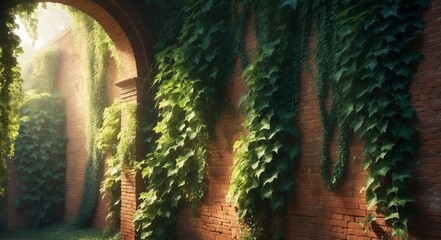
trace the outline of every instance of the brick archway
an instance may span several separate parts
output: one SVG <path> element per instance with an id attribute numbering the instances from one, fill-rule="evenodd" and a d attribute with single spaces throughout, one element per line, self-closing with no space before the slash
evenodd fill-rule
<path id="1" fill-rule="evenodd" d="M 146 76 L 148 72 L 148 67 L 152 57 L 151 53 L 152 43 L 150 34 L 143 26 L 134 7 L 126 0 L 37 0 L 40 2 L 49 2 L 58 3 L 73 7 L 87 14 L 96 20 L 103 27 L 114 43 L 118 51 L 122 64 L 121 75 L 127 79 L 139 77 L 142 78 Z"/>
<path id="2" fill-rule="evenodd" d="M 124 101 L 130 101 L 135 102 L 141 105 L 145 102 L 145 96 L 139 92 L 146 92 L 144 88 L 149 87 L 142 82 L 147 75 L 152 57 L 152 41 L 150 33 L 144 28 L 145 24 L 141 23 L 141 21 L 134 6 L 125 0 L 37 0 L 41 2 L 52 2 L 66 5 L 78 9 L 96 20 L 104 29 L 111 38 L 117 49 L 121 64 L 120 79 L 117 80 L 116 84 L 120 89 L 120 98 Z M 137 199 L 137 180 L 134 172 L 128 170 L 123 173 L 122 179 L 121 200 L 121 239 L 135 239 L 135 232 L 133 222 Z M 141 151 L 137 148 L 137 156 L 142 157 Z M 124 125 L 124 114 L 122 121 Z"/>
<path id="3" fill-rule="evenodd" d="M 152 43 L 151 36 L 148 30 L 144 29 L 145 23 L 142 23 L 137 11 L 136 7 L 126 0 L 36 0 L 39 2 L 49 2 L 63 4 L 78 9 L 96 20 L 104 29 L 110 37 L 116 46 L 121 63 L 119 75 L 119 79 L 116 79 L 116 84 L 120 90 L 119 97 L 125 101 L 132 101 L 142 105 L 145 98 L 144 94 L 137 94 L 140 92 L 145 92 L 146 84 L 142 84 L 149 72 L 149 68 L 152 57 Z M 121 221 L 121 239 L 134 239 L 133 215 L 136 205 L 136 179 L 134 174 L 126 174 L 123 179 L 129 187 L 122 192 L 122 202 L 128 203 L 130 212 L 123 213 Z M 8 228 L 15 229 L 25 226 L 27 222 L 22 213 L 17 213 L 8 209 Z M 12 178 L 8 188 L 8 192 L 17 192 L 16 187 L 20 185 L 19 179 L 17 183 Z M 8 206 L 13 201 L 14 194 L 9 194 L 8 199 Z M 16 175 L 16 169 L 11 167 L 11 175 Z M 66 197 L 79 192 L 74 190 L 74 193 L 67 193 Z M 73 203 L 73 209 L 76 209 L 77 203 Z M 64 221 L 72 220 L 69 216 Z M 72 203 L 66 201 L 66 206 Z M 76 181 L 74 178 L 69 181 Z"/>

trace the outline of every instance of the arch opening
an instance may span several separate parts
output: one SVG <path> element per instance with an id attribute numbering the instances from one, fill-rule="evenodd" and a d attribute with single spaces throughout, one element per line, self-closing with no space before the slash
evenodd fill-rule
<path id="1" fill-rule="evenodd" d="M 140 102 L 136 93 L 139 91 L 138 88 L 143 85 L 141 81 L 148 73 L 148 68 L 151 56 L 149 56 L 151 47 L 151 41 L 148 33 L 144 30 L 140 21 L 134 14 L 130 14 L 135 10 L 130 8 L 127 3 L 122 3 L 125 1 L 115 1 L 111 0 L 93 1 L 61 0 L 38 0 L 38 2 L 46 2 L 62 4 L 76 9 L 88 15 L 100 24 L 109 36 L 116 47 L 121 64 L 118 78 L 115 82 L 120 82 L 117 87 L 120 87 L 120 97 L 124 98 L 124 88 L 135 88 L 135 95 L 130 95 L 132 101 Z M 9 228 L 15 228 L 20 227 L 18 222 L 12 223 L 16 225 Z M 73 219 L 65 218 L 68 223 Z M 131 79 L 132 85 L 126 83 Z"/>

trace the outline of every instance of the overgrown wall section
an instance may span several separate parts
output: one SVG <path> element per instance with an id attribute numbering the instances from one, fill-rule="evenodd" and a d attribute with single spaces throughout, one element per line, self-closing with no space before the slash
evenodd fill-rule
<path id="1" fill-rule="evenodd" d="M 298 161 L 297 171 L 292 174 L 295 181 L 293 201 L 286 210 L 288 222 L 286 238 L 290 240 L 305 239 L 357 239 L 362 240 L 379 239 L 388 235 L 389 229 L 385 227 L 383 219 L 379 218 L 372 224 L 367 224 L 365 194 L 363 190 L 366 174 L 363 170 L 363 156 L 362 152 L 363 142 L 355 135 L 352 140 L 350 148 L 351 154 L 345 179 L 335 192 L 327 190 L 322 182 L 320 175 L 320 163 L 322 144 L 322 126 L 319 113 L 317 95 L 317 87 L 313 78 L 316 70 L 312 53 L 310 59 L 312 69 L 311 73 L 303 72 L 301 80 L 301 93 L 299 111 L 297 122 L 301 132 L 301 155 Z M 441 1 L 433 1 L 425 16 L 427 23 L 422 39 L 414 45 L 422 54 L 422 59 L 413 73 L 413 83 L 410 89 L 412 104 L 416 111 L 415 125 L 418 131 L 417 138 L 421 144 L 415 159 L 415 181 L 410 184 L 417 197 L 414 207 L 415 213 L 414 219 L 410 224 L 410 231 L 414 239 L 441 239 L 441 26 Z M 239 135 L 243 118 L 236 110 L 224 113 L 215 128 L 216 138 L 210 144 L 207 168 L 208 182 L 207 196 L 194 216 L 189 207 L 180 211 L 176 229 L 179 239 L 213 240 L 222 239 L 239 239 L 239 229 L 236 210 L 226 201 L 234 156 L 233 145 Z M 241 75 L 242 71 L 238 62 L 233 79 L 228 91 L 232 104 L 237 106 L 239 96 L 246 91 Z M 249 22 L 246 40 L 246 48 L 249 53 L 257 46 L 251 18 Z M 336 135 L 331 144 L 332 159 L 336 159 Z M 311 41 L 311 48 L 314 48 L 314 36 Z"/>
<path id="2" fill-rule="evenodd" d="M 66 159 L 67 161 L 65 186 L 66 190 L 64 210 L 64 221 L 69 222 L 73 221 L 79 209 L 82 195 L 87 154 L 86 143 L 86 107 L 85 82 L 83 78 L 82 62 L 81 57 L 81 49 L 74 42 L 73 35 L 70 30 L 65 30 L 59 36 L 45 47 L 50 47 L 59 48 L 61 52 L 61 60 L 60 67 L 56 81 L 56 87 L 64 101 L 64 106 L 66 117 L 66 132 L 67 138 Z M 9 228 L 18 228 L 26 226 L 30 223 L 27 219 L 25 211 L 15 209 L 12 203 L 14 198 L 20 195 L 19 189 L 21 184 L 19 175 L 14 166 L 10 165 L 10 182 L 8 186 L 8 210 Z M 95 215 L 92 224 L 93 227 L 101 229 L 106 227 L 105 219 L 107 215 L 106 201 L 100 197 Z M 110 61 L 109 70 L 109 82 L 108 87 L 109 99 L 113 99 L 119 94 L 115 85 L 116 79 L 116 69 L 114 61 Z"/>
<path id="3" fill-rule="evenodd" d="M 80 207 L 84 181 L 85 168 L 87 160 L 86 141 L 86 104 L 85 81 L 83 78 L 83 74 L 81 54 L 82 48 L 75 45 L 72 33 L 69 31 L 54 44 L 62 50 L 63 55 L 57 82 L 57 88 L 62 96 L 65 100 L 66 122 L 66 132 L 68 140 L 66 153 L 67 157 L 66 182 L 65 222 L 70 222 L 74 219 Z M 106 201 L 103 201 L 100 196 L 92 226 L 98 228 L 102 229 L 106 227 L 105 220 L 107 213 Z M 115 84 L 116 80 L 115 62 L 111 60 L 108 68 L 109 78 L 108 88 L 110 104 L 118 94 Z"/>

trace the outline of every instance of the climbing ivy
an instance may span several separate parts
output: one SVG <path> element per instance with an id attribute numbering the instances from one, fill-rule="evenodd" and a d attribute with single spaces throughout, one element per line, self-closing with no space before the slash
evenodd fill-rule
<path id="1" fill-rule="evenodd" d="M 317 60 L 318 74 L 316 78 L 321 117 L 324 126 L 321 168 L 322 177 L 328 188 L 333 189 L 342 180 L 350 130 L 358 133 L 365 142 L 365 169 L 370 172 L 366 182 L 366 194 L 369 211 L 384 214 L 387 223 L 392 226 L 392 235 L 401 238 L 407 236 L 408 206 L 413 200 L 407 189 L 407 182 L 412 179 L 411 160 L 417 146 L 413 138 L 415 129 L 412 125 L 413 110 L 410 106 L 408 89 L 410 82 L 410 65 L 418 60 L 418 54 L 410 50 L 409 45 L 420 33 L 424 25 L 421 20 L 421 12 L 428 5 L 428 0 L 344 1 L 339 2 L 283 0 L 275 2 L 246 0 L 233 2 L 244 7 L 244 11 L 231 10 L 230 1 L 171 1 L 145 0 L 149 4 L 174 10 L 168 13 L 172 20 L 158 23 L 156 53 L 157 71 L 155 78 L 156 98 L 160 120 L 155 129 L 159 136 L 156 149 L 140 165 L 148 191 L 141 195 L 141 203 L 137 212 L 135 224 L 141 238 L 164 239 L 170 231 L 178 205 L 186 201 L 195 207 L 204 193 L 204 172 L 206 149 L 212 126 L 207 116 L 215 108 L 214 99 L 221 99 L 224 75 L 221 66 L 231 66 L 224 61 L 232 50 L 243 51 L 243 45 L 236 48 L 227 45 L 232 25 L 228 24 L 232 13 L 245 13 L 250 5 L 256 13 L 256 32 L 259 42 L 258 54 L 248 67 L 248 58 L 242 58 L 245 67 L 244 78 L 249 88 L 240 105 L 246 115 L 244 134 L 238 142 L 232 181 L 231 195 L 237 204 L 242 221 L 250 230 L 250 238 L 283 238 L 283 207 L 291 191 L 292 181 L 288 175 L 293 173 L 295 157 L 299 152 L 294 121 L 297 111 L 298 77 L 304 57 L 300 50 L 306 50 L 303 34 L 308 33 L 307 16 L 312 16 L 317 36 Z M 14 122 L 10 90 L 14 77 L 15 56 L 18 46 L 16 37 L 1 39 L 1 114 L 9 117 L 1 119 L 2 129 L 13 129 L 0 137 L 1 159 L 13 150 L 9 146 L 14 135 Z M 339 131 L 339 158 L 332 177 L 329 172 L 328 144 L 337 127 Z M 0 32 L 2 36 L 10 36 L 8 31 L 14 26 L 10 11 L 17 2 L 2 1 Z M 326 58 L 325 49 L 338 50 L 335 58 Z M 243 28 L 234 30 L 243 34 Z M 235 43 L 244 43 L 239 37 Z M 330 13 L 336 11 L 338 18 Z M 328 100 L 331 107 L 325 108 Z M 327 36 L 331 40 L 325 45 Z"/>
<path id="2" fill-rule="evenodd" d="M 27 91 L 24 105 L 20 110 L 20 131 L 15 146 L 16 150 L 13 160 L 20 174 L 21 181 L 25 184 L 21 189 L 22 195 L 15 200 L 16 207 L 25 207 L 26 211 L 35 226 L 46 226 L 60 220 L 62 207 L 65 193 L 64 186 L 66 159 L 65 155 L 66 139 L 64 132 L 64 116 L 63 103 L 55 89 L 55 79 L 58 72 L 61 55 L 59 49 L 48 49 L 29 59 L 29 65 L 25 68 L 24 81 Z"/>
<path id="3" fill-rule="evenodd" d="M 408 234 L 408 229 L 407 225 L 410 218 L 409 203 L 413 202 L 414 198 L 410 193 L 407 183 L 412 179 L 412 158 L 417 148 L 417 143 L 412 139 L 416 129 L 412 124 L 412 119 L 414 112 L 410 104 L 410 98 L 408 88 L 411 82 L 410 73 L 411 65 L 419 59 L 419 54 L 410 48 L 410 44 L 421 34 L 424 24 L 421 18 L 422 12 L 428 4 L 427 0 L 407 1 L 390 0 L 379 3 L 374 1 L 361 1 L 354 3 L 347 3 L 340 15 L 339 22 L 343 25 L 339 31 L 342 47 L 337 56 L 339 64 L 335 77 L 341 92 L 343 101 L 342 105 L 344 117 L 350 120 L 352 129 L 358 133 L 365 142 L 363 153 L 366 155 L 363 168 L 369 172 L 366 182 L 366 198 L 368 211 L 383 214 L 387 224 L 392 227 L 392 235 L 400 239 L 406 238 Z"/>
<path id="4" fill-rule="evenodd" d="M 21 190 L 21 195 L 14 200 L 15 207 L 25 207 L 27 213 L 34 225 L 39 227 L 46 226 L 59 222 L 61 218 L 65 192 L 64 187 L 66 160 L 65 154 L 66 142 L 66 137 L 64 133 L 64 118 L 63 103 L 58 95 L 47 93 L 43 93 L 27 92 L 24 106 L 20 110 L 21 117 L 19 134 L 15 145 L 16 151 L 13 160 L 20 174 L 20 178 L 24 184 Z"/>
<path id="5" fill-rule="evenodd" d="M 96 146 L 96 136 L 103 123 L 103 115 L 104 109 L 108 104 L 108 81 L 107 77 L 108 71 L 107 67 L 110 53 L 117 60 L 115 47 L 109 37 L 98 23 L 88 16 L 76 10 L 70 9 L 70 13 L 73 25 L 72 28 L 75 34 L 77 43 L 83 51 L 81 55 L 83 66 L 82 65 L 86 89 L 86 137 L 87 159 L 83 190 L 82 198 L 79 210 L 74 221 L 74 225 L 81 227 L 89 225 L 95 211 L 98 198 L 99 187 L 101 180 L 101 172 L 103 161 L 103 154 Z"/>
<path id="6" fill-rule="evenodd" d="M 341 5 L 342 1 L 327 1 L 315 0 L 312 6 L 312 18 L 313 30 L 316 36 L 315 52 L 315 60 L 317 68 L 317 76 L 314 77 L 317 84 L 317 91 L 320 115 L 321 120 L 323 127 L 322 141 L 323 145 L 322 150 L 322 155 L 320 163 L 321 169 L 321 176 L 327 188 L 334 189 L 343 179 L 349 154 L 349 144 L 352 134 L 347 119 L 342 117 L 342 111 L 339 87 L 332 75 L 337 71 L 337 53 L 341 47 L 340 44 L 340 37 L 338 33 L 340 25 L 337 19 L 338 14 L 341 10 Z M 329 170 L 330 166 L 329 145 L 336 129 L 339 130 L 337 145 L 338 145 L 337 160 L 333 174 L 331 176 Z M 330 92 L 331 96 L 327 96 Z"/>
<path id="7" fill-rule="evenodd" d="M 123 166 L 134 166 L 136 158 L 135 153 L 135 145 L 137 125 L 136 115 L 137 105 L 133 103 L 128 102 L 121 105 L 123 115 L 125 120 L 125 124 L 121 126 L 121 131 L 118 135 L 119 141 L 117 147 L 117 156 L 123 164 Z"/>
<path id="8" fill-rule="evenodd" d="M 24 79 L 23 86 L 24 91 L 34 90 L 38 93 L 44 93 L 42 92 L 52 93 L 56 92 L 55 86 L 55 82 L 59 68 L 62 56 L 60 50 L 55 48 L 49 48 L 32 57 L 31 60 L 27 61 L 24 66 L 22 72 L 22 78 Z"/>
<path id="9" fill-rule="evenodd" d="M 173 45 L 165 48 L 156 54 L 155 59 L 158 66 L 158 72 L 155 77 L 155 84 L 158 88 L 155 99 L 157 103 L 160 120 L 154 129 L 159 135 L 156 150 L 148 155 L 146 160 L 142 164 L 142 176 L 145 181 L 147 192 L 141 193 L 141 202 L 135 216 L 135 225 L 141 239 L 164 239 L 171 234 L 170 229 L 174 222 L 178 206 L 186 202 L 194 208 L 200 203 L 205 191 L 205 170 L 208 144 L 213 126 L 220 109 L 220 105 L 225 101 L 225 91 L 224 86 L 228 73 L 232 70 L 225 68 L 229 65 L 226 53 L 230 47 L 227 28 L 230 21 L 229 15 L 230 7 L 229 1 L 212 1 L 192 0 L 183 2 L 182 25 L 178 38 L 174 41 L 169 40 Z"/>
<path id="10" fill-rule="evenodd" d="M 118 143 L 118 136 L 121 131 L 121 104 L 119 101 L 115 101 L 112 105 L 104 110 L 103 119 L 104 119 L 102 127 L 98 131 L 96 148 L 106 155 L 107 169 L 104 175 L 104 178 L 101 184 L 100 192 L 102 197 L 109 197 L 109 202 L 107 203 L 108 213 L 106 220 L 112 223 L 113 226 L 119 226 L 120 213 L 121 179 L 121 174 L 122 162 L 116 155 Z"/>
<path id="11" fill-rule="evenodd" d="M 100 190 L 102 197 L 110 196 L 110 200 L 107 204 L 108 210 L 107 220 L 111 222 L 114 227 L 118 227 L 119 225 L 121 202 L 121 173 L 124 165 L 133 164 L 135 159 L 135 154 L 136 110 L 136 105 L 132 103 L 122 103 L 119 101 L 115 101 L 112 105 L 104 110 L 104 120 L 103 125 L 98 132 L 97 139 L 97 148 L 106 155 L 107 168 Z M 123 110 L 125 113 L 126 126 L 121 126 L 121 113 Z"/>
<path id="12" fill-rule="evenodd" d="M 4 195 L 4 187 L 8 177 L 6 161 L 13 156 L 14 148 L 14 141 L 18 135 L 19 123 L 18 111 L 23 100 L 23 94 L 21 90 L 22 81 L 20 77 L 20 72 L 17 61 L 17 57 L 22 51 L 19 46 L 20 40 L 18 36 L 14 33 L 18 26 L 15 22 L 15 15 L 20 12 L 24 12 L 31 13 L 37 4 L 32 1 L 16 0 L 11 1 L 1 1 L 0 4 L 0 89 L 0 129 L 3 129 L 0 132 L 0 197 Z"/>
<path id="13" fill-rule="evenodd" d="M 298 130 L 294 120 L 298 111 L 298 106 L 300 75 L 303 60 L 307 54 L 301 50 L 307 48 L 306 41 L 309 32 L 306 25 L 293 25 L 297 22 L 305 22 L 308 14 L 308 5 L 297 6 L 303 10 L 296 12 L 290 7 L 284 5 L 282 1 L 271 2 L 261 1 L 251 1 L 254 8 L 256 23 L 256 33 L 259 43 L 259 52 L 256 58 L 244 71 L 243 76 L 249 90 L 241 99 L 240 106 L 246 114 L 246 118 L 243 124 L 244 133 L 235 144 L 236 152 L 235 160 L 231 182 L 230 195 L 239 209 L 239 218 L 245 226 L 244 237 L 248 239 L 283 239 L 285 227 L 285 207 L 292 192 L 293 180 L 292 174 L 296 165 L 295 161 L 300 152 Z"/>

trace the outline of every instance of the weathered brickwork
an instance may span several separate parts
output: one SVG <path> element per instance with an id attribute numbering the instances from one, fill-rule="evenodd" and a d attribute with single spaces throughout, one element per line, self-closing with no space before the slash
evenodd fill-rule
<path id="1" fill-rule="evenodd" d="M 135 229 L 133 221 L 135 212 L 137 205 L 137 195 L 138 197 L 137 189 L 140 189 L 139 182 L 136 175 L 133 171 L 129 170 L 124 170 L 121 179 L 122 184 L 121 193 L 121 219 L 120 232 L 121 240 L 135 240 Z"/>
<path id="2" fill-rule="evenodd" d="M 351 156 L 348 165 L 348 169 L 344 183 L 334 192 L 325 188 L 320 177 L 321 140 L 322 126 L 319 115 L 317 96 L 317 87 L 313 79 L 315 69 L 313 56 L 311 56 L 312 73 L 302 73 L 300 107 L 297 122 L 301 132 L 301 141 L 302 151 L 297 170 L 293 175 L 296 183 L 294 187 L 294 201 L 287 208 L 288 225 L 286 239 L 292 240 L 329 239 L 367 240 L 376 239 L 386 236 L 389 230 L 385 227 L 384 220 L 380 218 L 370 226 L 366 224 L 366 203 L 363 189 L 366 175 L 363 171 L 362 163 L 363 159 L 362 150 L 363 142 L 355 136 L 350 146 Z M 412 184 L 418 199 L 415 205 L 415 218 L 410 227 L 412 239 L 441 239 L 441 27 L 441 1 L 432 1 L 431 6 L 425 14 L 427 24 L 422 41 L 414 45 L 424 55 L 413 75 L 414 80 L 410 90 L 412 97 L 412 104 L 416 111 L 416 126 L 418 130 L 417 139 L 422 143 L 416 157 L 415 170 L 415 180 Z M 216 129 L 216 139 L 210 143 L 210 158 L 208 164 L 208 195 L 194 217 L 190 209 L 181 210 L 176 227 L 179 239 L 200 239 L 209 240 L 238 238 L 238 228 L 235 211 L 226 201 L 234 154 L 231 146 L 237 138 L 240 130 L 241 115 L 226 112 L 221 118 Z M 237 69 L 228 92 L 233 103 L 245 90 L 240 71 Z M 248 52 L 256 48 L 256 38 L 248 30 L 246 48 Z M 332 159 L 336 159 L 336 135 L 331 144 Z M 365 232 L 362 225 L 371 230 Z"/>
<path id="3" fill-rule="evenodd" d="M 363 171 L 362 163 L 363 159 L 362 150 L 363 142 L 355 136 L 350 147 L 351 155 L 345 180 L 336 191 L 330 191 L 325 188 L 320 177 L 321 138 L 322 126 L 319 115 L 317 97 L 317 87 L 313 79 L 315 72 L 314 59 L 311 55 L 312 72 L 302 74 L 299 113 L 296 121 L 300 129 L 302 151 L 296 172 L 292 174 L 295 181 L 293 202 L 286 209 L 288 224 L 286 235 L 287 240 L 332 239 L 355 239 L 368 240 L 379 239 L 389 231 L 381 217 L 365 231 L 361 226 L 366 223 L 366 204 L 363 189 L 366 175 Z M 416 215 L 410 224 L 411 238 L 422 240 L 441 239 L 441 8 L 441 0 L 433 0 L 425 16 L 427 26 L 420 41 L 415 43 L 415 48 L 422 52 L 422 60 L 413 72 L 413 83 L 410 89 L 412 104 L 416 111 L 415 125 L 418 131 L 416 138 L 421 144 L 415 159 L 415 179 L 411 186 L 417 197 L 414 207 Z M 209 159 L 207 165 L 208 188 L 206 196 L 195 214 L 188 208 L 180 209 L 175 230 L 179 239 L 217 240 L 239 239 L 239 228 L 236 209 L 227 201 L 227 196 L 234 157 L 233 144 L 238 138 L 242 130 L 241 124 L 244 118 L 238 111 L 237 106 L 240 96 L 247 90 L 242 78 L 241 64 L 237 62 L 232 81 L 228 87 L 228 95 L 235 110 L 224 110 L 215 130 L 215 138 L 209 143 Z M 134 239 L 133 214 L 136 208 L 137 197 L 142 188 L 137 177 L 128 170 L 123 176 L 122 196 L 121 239 Z M 72 162 L 67 174 L 68 197 L 70 204 L 66 203 L 66 221 L 71 220 L 77 211 L 82 187 L 84 163 Z M 79 142 L 84 141 L 83 127 L 69 122 L 85 116 L 76 115 L 75 102 L 71 102 L 72 117 L 67 116 L 69 129 L 76 129 L 69 140 Z M 251 16 L 248 22 L 245 50 L 250 53 L 257 48 L 257 41 L 254 35 Z M 75 93 L 79 97 L 78 102 L 84 94 L 80 85 L 69 81 L 65 83 L 66 93 Z M 139 97 L 135 87 L 124 92 L 120 95 L 134 101 Z M 85 159 L 85 153 L 77 153 L 72 146 L 68 150 L 74 159 Z M 12 181 L 9 186 L 9 195 L 13 194 L 19 185 L 19 181 Z M 336 135 L 331 145 L 332 159 L 336 158 Z M 68 65 L 80 64 L 78 56 L 72 58 Z M 10 222 L 10 226 L 19 224 L 23 221 L 18 218 Z M 140 62 L 127 61 L 131 69 Z M 98 210 L 97 219 L 101 219 L 105 211 Z M 104 222 L 95 222 L 93 226 L 104 227 Z M 131 73 L 126 76 L 130 78 L 136 75 Z M 16 174 L 13 167 L 10 174 Z M 118 34 L 112 39 L 119 40 Z M 315 47 L 312 39 L 311 48 Z M 128 50 L 127 55 L 133 54 Z"/>
<path id="4" fill-rule="evenodd" d="M 416 71 L 413 76 L 413 83 L 410 90 L 412 97 L 412 104 L 416 111 L 416 127 L 418 131 L 418 138 L 421 144 L 416 158 L 415 169 L 416 179 L 414 183 L 414 187 L 417 198 L 415 208 L 417 215 L 413 223 L 415 234 L 421 239 L 441 239 L 441 27 L 441 1 L 434 0 L 431 7 L 427 12 L 425 18 L 427 25 L 421 42 L 418 47 L 422 54 L 422 59 Z"/>
<path id="5" fill-rule="evenodd" d="M 86 146 L 85 123 L 86 119 L 85 104 L 85 89 L 82 71 L 82 64 L 80 54 L 81 49 L 74 47 L 73 37 L 71 32 L 67 30 L 63 32 L 54 40 L 47 47 L 59 48 L 62 53 L 59 72 L 56 81 L 56 87 L 64 101 L 64 107 L 66 115 L 66 133 L 67 137 L 66 158 L 66 176 L 65 183 L 66 187 L 64 221 L 71 222 L 75 217 L 80 206 L 83 188 L 87 153 Z M 9 213 L 9 228 L 17 228 L 25 226 L 29 224 L 25 216 L 25 211 L 16 211 L 12 204 L 14 198 L 20 195 L 19 187 L 21 184 L 19 175 L 14 166 L 10 165 L 11 180 L 8 185 Z M 105 219 L 107 215 L 106 201 L 104 201 L 100 198 L 94 218 L 91 225 L 96 228 L 102 229 L 106 227 Z M 114 61 L 110 61 L 109 68 L 109 82 L 108 87 L 109 99 L 114 99 L 119 93 L 114 85 L 116 78 Z"/>

